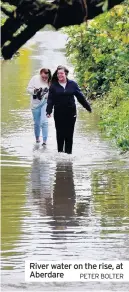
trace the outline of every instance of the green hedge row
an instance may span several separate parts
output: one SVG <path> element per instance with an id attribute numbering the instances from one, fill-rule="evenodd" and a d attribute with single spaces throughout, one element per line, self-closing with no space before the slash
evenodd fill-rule
<path id="1" fill-rule="evenodd" d="M 127 0 L 121 5 L 117 5 L 111 11 L 106 12 L 92 20 L 79 26 L 73 26 L 65 29 L 65 31 L 68 35 L 68 39 L 66 47 L 66 54 L 67 56 L 73 64 L 75 69 L 76 78 L 82 88 L 88 88 L 88 97 L 95 100 L 94 104 L 99 111 L 101 118 L 100 127 L 104 129 L 109 137 L 114 138 L 118 146 L 124 150 L 129 150 L 129 0 Z"/>

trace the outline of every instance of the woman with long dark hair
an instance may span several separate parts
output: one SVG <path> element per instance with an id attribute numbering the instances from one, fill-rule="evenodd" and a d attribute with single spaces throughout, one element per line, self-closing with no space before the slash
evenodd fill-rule
<path id="1" fill-rule="evenodd" d="M 28 85 L 27 90 L 31 95 L 31 108 L 33 116 L 34 124 L 34 131 L 36 140 L 36 144 L 40 142 L 39 138 L 40 136 L 40 127 L 42 130 L 43 144 L 41 145 L 46 145 L 47 140 L 48 136 L 48 119 L 46 115 L 47 100 L 48 96 L 48 92 L 51 80 L 51 72 L 50 70 L 46 68 L 43 68 L 40 70 L 40 74 L 33 76 Z"/>
<path id="2" fill-rule="evenodd" d="M 54 117 L 56 130 L 57 142 L 58 152 L 63 152 L 70 154 L 72 153 L 73 138 L 74 128 L 76 120 L 76 107 L 75 100 L 74 96 L 76 96 L 79 102 L 87 111 L 91 112 L 91 108 L 89 103 L 86 100 L 83 94 L 79 88 L 76 82 L 68 79 L 68 74 L 69 72 L 67 68 L 63 66 L 58 66 L 57 69 L 53 75 L 52 79 L 52 83 L 49 89 L 49 93 L 48 97 L 47 106 L 46 113 L 47 111 L 47 117 L 50 117 L 51 114 L 54 106 Z"/>

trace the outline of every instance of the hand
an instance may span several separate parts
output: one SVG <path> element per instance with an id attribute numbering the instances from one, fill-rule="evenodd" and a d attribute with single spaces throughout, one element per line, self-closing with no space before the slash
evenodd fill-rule
<path id="1" fill-rule="evenodd" d="M 34 93 L 35 93 L 39 90 L 37 88 L 34 88 Z"/>

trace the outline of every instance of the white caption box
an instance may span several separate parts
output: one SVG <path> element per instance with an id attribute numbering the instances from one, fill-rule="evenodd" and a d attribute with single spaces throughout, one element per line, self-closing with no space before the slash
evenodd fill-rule
<path id="1" fill-rule="evenodd" d="M 95 281 L 113 281 L 118 282 L 122 281 L 127 282 L 129 281 L 129 261 L 73 261 L 68 261 L 63 261 L 25 261 L 25 281 L 30 282 L 73 282 L 78 281 L 76 282 Z"/>

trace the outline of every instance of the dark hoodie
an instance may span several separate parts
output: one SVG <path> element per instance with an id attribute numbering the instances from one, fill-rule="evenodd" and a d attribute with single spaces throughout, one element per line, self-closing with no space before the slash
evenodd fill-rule
<path id="1" fill-rule="evenodd" d="M 54 106 L 54 111 L 55 113 L 59 111 L 66 114 L 68 112 L 66 111 L 70 111 L 72 114 L 76 115 L 76 107 L 75 100 L 74 96 L 76 96 L 78 101 L 87 111 L 91 112 L 91 108 L 89 103 L 86 100 L 83 94 L 77 84 L 77 83 L 71 80 L 67 79 L 67 83 L 65 89 L 58 83 L 60 82 L 55 82 L 51 85 L 49 89 L 49 93 L 48 98 L 46 111 L 49 116 L 52 112 Z"/>

